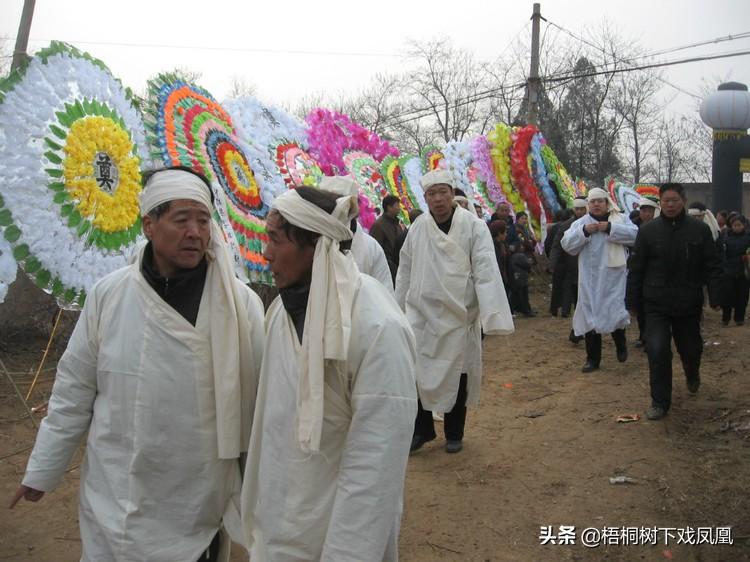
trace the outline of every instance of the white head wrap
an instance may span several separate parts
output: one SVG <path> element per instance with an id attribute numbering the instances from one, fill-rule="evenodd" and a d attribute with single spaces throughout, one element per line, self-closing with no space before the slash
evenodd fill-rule
<path id="1" fill-rule="evenodd" d="M 660 207 L 659 203 L 647 197 L 642 197 L 638 203 L 639 207 L 654 207 L 654 219 L 660 215 Z"/>
<path id="2" fill-rule="evenodd" d="M 454 187 L 454 180 L 453 175 L 449 170 L 443 169 L 436 169 L 424 174 L 421 178 L 420 182 L 424 191 L 437 184 L 444 184 Z"/>
<path id="3" fill-rule="evenodd" d="M 329 214 L 314 204 L 301 197 L 297 191 L 291 190 L 276 198 L 273 206 L 290 224 L 321 234 L 316 243 L 313 260 L 311 281 L 302 339 L 301 353 L 298 359 L 300 369 L 297 396 L 296 436 L 301 449 L 306 452 L 319 452 L 324 410 L 324 380 L 326 360 L 343 361 L 347 359 L 352 323 L 352 304 L 360 283 L 360 274 L 350 253 L 345 254 L 340 251 L 339 242 L 351 239 L 353 235 L 347 225 L 352 208 L 356 203 L 356 198 L 352 196 L 338 197 L 333 213 Z"/>
<path id="4" fill-rule="evenodd" d="M 319 183 L 319 189 L 335 194 L 340 197 L 353 196 L 355 203 L 358 199 L 359 191 L 359 187 L 356 181 L 350 177 L 346 176 L 325 176 Z M 350 209 L 349 218 L 355 218 L 359 213 L 358 204 L 354 204 Z"/>
<path id="5" fill-rule="evenodd" d="M 615 224 L 620 224 L 624 223 L 626 219 L 607 191 L 601 188 L 596 187 L 589 189 L 587 196 L 587 201 L 591 201 L 597 199 L 606 199 L 608 203 L 608 222 Z M 626 265 L 627 261 L 627 251 L 623 245 L 611 243 L 608 239 L 607 246 L 608 267 L 621 267 Z"/>
<path id="6" fill-rule="evenodd" d="M 218 447 L 218 457 L 224 459 L 236 458 L 247 448 L 253 415 L 253 402 L 257 388 L 257 381 L 254 376 L 250 326 L 244 298 L 234 276 L 232 263 L 223 234 L 216 222 L 212 219 L 209 245 L 206 252 L 209 265 L 204 290 L 210 313 L 210 329 L 211 367 L 214 383 Z M 148 181 L 140 196 L 141 215 L 145 215 L 159 205 L 168 201 L 186 199 L 201 202 L 211 213 L 213 209 L 208 186 L 196 175 L 182 170 L 163 170 L 155 173 Z M 136 258 L 138 263 L 142 263 L 145 246 L 139 250 Z"/>
<path id="7" fill-rule="evenodd" d="M 573 201 L 573 208 L 587 208 L 587 202 L 585 199 L 575 198 Z"/>
<path id="8" fill-rule="evenodd" d="M 702 215 L 702 221 L 708 225 L 711 231 L 714 242 L 717 240 L 721 230 L 715 217 L 711 211 L 707 209 L 704 211 L 700 209 L 691 208 L 687 210 L 687 215 L 697 217 Z"/>

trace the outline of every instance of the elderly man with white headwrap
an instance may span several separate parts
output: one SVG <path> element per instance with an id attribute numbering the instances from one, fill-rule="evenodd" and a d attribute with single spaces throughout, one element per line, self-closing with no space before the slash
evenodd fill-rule
<path id="1" fill-rule="evenodd" d="M 449 170 L 437 169 L 424 175 L 421 181 L 430 212 L 419 216 L 412 224 L 401 251 L 396 284 L 397 300 L 405 311 L 416 337 L 418 353 L 416 371 L 420 402 L 411 449 L 416 450 L 436 437 L 431 411 L 445 412 L 444 425 L 447 453 L 461 452 L 467 406 L 475 406 L 479 400 L 482 371 L 481 350 L 481 332 L 489 335 L 513 333 L 514 326 L 489 230 L 476 214 L 457 205 L 454 200 L 453 177 Z"/>
<path id="2" fill-rule="evenodd" d="M 221 528 L 226 527 L 235 539 L 243 539 L 239 520 L 240 458 L 248 443 L 263 345 L 263 308 L 259 297 L 235 278 L 223 236 L 210 216 L 214 206 L 208 181 L 187 169 L 168 169 L 152 174 L 141 195 L 142 226 L 149 243 L 141 248 L 132 264 L 103 278 L 91 290 L 58 369 L 47 415 L 43 421 L 21 486 L 14 498 L 35 501 L 58 485 L 83 436 L 89 432 L 80 486 L 79 518 L 83 561 L 161 561 L 228 560 L 230 544 Z"/>
<path id="3" fill-rule="evenodd" d="M 415 343 L 408 322 L 387 290 L 376 280 L 359 272 L 350 253 L 343 251 L 353 236 L 348 224 L 358 211 L 355 197 L 336 195 L 305 186 L 277 197 L 267 220 L 268 241 L 264 254 L 270 265 L 279 294 L 266 315 L 266 344 L 242 496 L 242 516 L 253 562 L 282 561 L 395 561 L 402 508 L 403 487 L 413 420 L 417 405 L 414 375 Z"/>
<path id="4" fill-rule="evenodd" d="M 377 241 L 365 231 L 355 216 L 350 223 L 353 234 L 351 246 L 351 253 L 360 272 L 371 276 L 381 282 L 388 292 L 393 295 L 393 283 L 387 260 L 383 249 Z M 357 198 L 359 193 L 358 184 L 352 178 L 343 176 L 325 176 L 318 185 L 319 189 L 333 193 L 339 196 L 352 196 Z"/>
<path id="5" fill-rule="evenodd" d="M 611 333 L 616 346 L 618 362 L 627 361 L 627 345 L 625 337 L 625 327 L 630 323 L 629 314 L 625 306 L 628 247 L 634 244 L 638 231 L 626 214 L 622 213 L 606 191 L 600 188 L 592 188 L 587 195 L 589 212 L 574 222 L 564 234 L 561 243 L 562 249 L 572 255 L 578 255 L 578 300 L 573 319 L 574 336 L 585 336 L 587 358 L 582 370 L 586 373 L 599 369 L 601 360 L 601 334 Z"/>

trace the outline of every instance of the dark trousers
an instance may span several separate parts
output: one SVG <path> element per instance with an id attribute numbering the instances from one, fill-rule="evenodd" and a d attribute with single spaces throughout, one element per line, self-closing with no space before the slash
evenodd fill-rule
<path id="1" fill-rule="evenodd" d="M 675 345 L 681 359 L 686 378 L 691 381 L 699 378 L 700 363 L 703 346 L 703 342 L 700 332 L 701 313 L 689 316 L 671 316 L 655 311 L 646 309 L 646 341 L 650 375 L 650 383 L 652 404 L 668 410 L 671 404 L 672 380 L 672 359 L 671 340 L 674 339 Z"/>
<path id="2" fill-rule="evenodd" d="M 515 313 L 528 314 L 531 312 L 531 306 L 529 300 L 529 290 L 528 286 L 520 286 L 516 285 L 513 289 L 512 295 L 514 302 L 513 309 Z"/>
<path id="3" fill-rule="evenodd" d="M 744 322 L 750 291 L 750 281 L 743 275 L 736 277 L 724 277 L 722 280 L 722 321 L 728 323 L 732 316 L 732 312 L 734 309 L 734 322 Z"/>
<path id="4" fill-rule="evenodd" d="M 645 311 L 642 306 L 637 309 L 637 322 L 639 330 L 639 335 L 638 340 L 644 342 L 645 340 L 646 330 L 645 325 L 646 327 Z"/>
<path id="5" fill-rule="evenodd" d="M 558 310 L 562 307 L 564 289 L 565 271 L 563 267 L 559 266 L 552 272 L 552 285 L 550 299 L 550 313 L 557 316 Z"/>
<path id="6" fill-rule="evenodd" d="M 463 439 L 467 408 L 465 407 L 467 396 L 467 373 L 461 375 L 456 401 L 451 411 L 444 413 L 444 432 L 446 440 L 453 441 L 459 441 Z M 426 439 L 432 439 L 436 437 L 432 412 L 422 408 L 421 399 L 418 403 L 418 412 L 416 417 L 414 434 Z"/>
<path id="7" fill-rule="evenodd" d="M 585 333 L 585 341 L 587 357 L 587 361 L 599 366 L 601 360 L 601 355 L 602 339 L 601 335 L 593 331 Z M 611 335 L 618 351 L 627 348 L 625 333 L 625 328 L 613 331 Z"/>
<path id="8" fill-rule="evenodd" d="M 574 279 L 573 282 L 567 281 L 563 284 L 562 295 L 561 314 L 564 316 L 569 316 L 572 307 L 577 304 L 577 283 Z"/>

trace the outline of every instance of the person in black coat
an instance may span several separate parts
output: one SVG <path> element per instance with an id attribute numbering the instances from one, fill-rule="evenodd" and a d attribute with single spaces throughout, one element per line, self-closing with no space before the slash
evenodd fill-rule
<path id="1" fill-rule="evenodd" d="M 555 215 L 556 222 L 548 227 L 544 243 L 544 251 L 546 256 L 549 260 L 549 268 L 552 275 L 550 302 L 550 307 L 549 311 L 552 316 L 557 316 L 562 302 L 563 284 L 563 276 L 554 274 L 551 258 L 552 247 L 557 234 L 565 222 L 573 216 L 573 211 L 570 209 L 564 209 L 557 212 Z"/>
<path id="2" fill-rule="evenodd" d="M 651 406 L 647 411 L 648 420 L 657 420 L 665 417 L 671 405 L 672 377 L 672 362 L 671 339 L 673 338 L 682 362 L 690 394 L 697 392 L 700 385 L 700 366 L 703 344 L 700 332 L 700 323 L 704 299 L 703 286 L 708 286 L 709 304 L 718 310 L 721 271 L 720 262 L 710 229 L 706 224 L 685 214 L 686 197 L 682 185 L 675 183 L 665 183 L 660 188 L 661 215 L 640 228 L 628 266 L 629 270 L 626 297 L 627 307 L 633 314 L 643 305 L 646 318 L 646 342 L 650 374 Z"/>
<path id="3" fill-rule="evenodd" d="M 747 230 L 746 220 L 741 216 L 734 216 L 729 224 L 729 228 L 723 236 L 723 252 L 721 294 L 722 314 L 722 321 L 724 325 L 728 325 L 734 310 L 734 320 L 737 326 L 743 326 L 750 292 L 750 281 L 746 275 L 746 265 L 750 259 L 750 234 Z"/>
<path id="4" fill-rule="evenodd" d="M 556 283 L 560 288 L 560 302 L 561 316 L 565 318 L 569 316 L 571 309 L 577 301 L 578 267 L 578 256 L 572 256 L 564 251 L 561 244 L 562 238 L 573 222 L 586 214 L 587 210 L 587 203 L 585 197 L 576 197 L 572 211 L 573 215 L 562 223 L 556 233 L 550 250 L 550 263 L 553 274 L 553 293 Z M 571 336 L 571 342 L 575 339 L 574 343 L 580 342 L 581 337 Z"/>

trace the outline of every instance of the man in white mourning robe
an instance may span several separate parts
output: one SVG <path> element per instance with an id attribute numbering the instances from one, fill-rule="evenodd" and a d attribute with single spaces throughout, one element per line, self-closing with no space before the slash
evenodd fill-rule
<path id="1" fill-rule="evenodd" d="M 235 540 L 243 540 L 239 511 L 241 480 L 239 457 L 248 444 L 263 346 L 263 306 L 258 296 L 235 278 L 222 232 L 211 218 L 213 206 L 208 180 L 185 168 L 157 171 L 147 181 L 140 201 L 144 232 L 150 243 L 141 247 L 131 264 L 106 276 L 92 288 L 58 368 L 47 416 L 43 419 L 22 483 L 14 499 L 36 501 L 58 485 L 84 434 L 88 434 L 80 484 L 79 519 L 83 562 L 125 561 L 164 562 L 229 559 L 228 529 Z"/>
<path id="2" fill-rule="evenodd" d="M 277 197 L 267 219 L 268 242 L 264 254 L 270 265 L 279 294 L 266 314 L 266 341 L 256 409 L 242 492 L 242 515 L 252 562 L 309 561 L 395 561 L 398 557 L 398 540 L 405 473 L 417 399 L 414 375 L 415 343 L 407 320 L 383 285 L 358 271 L 350 252 L 341 252 L 353 236 L 348 224 L 358 211 L 354 196 L 339 196 L 314 188 L 302 187 Z"/>
<path id="3" fill-rule="evenodd" d="M 355 216 L 350 224 L 353 235 L 351 246 L 351 253 L 360 272 L 370 276 L 381 282 L 388 292 L 392 295 L 394 294 L 393 283 L 384 250 L 376 240 L 366 232 Z M 350 195 L 356 198 L 359 192 L 358 184 L 352 178 L 343 176 L 325 176 L 321 181 L 318 187 L 323 190 L 342 196 Z"/>
<path id="4" fill-rule="evenodd" d="M 561 243 L 563 250 L 569 254 L 578 257 L 578 301 L 572 321 L 575 336 L 585 336 L 587 358 L 581 372 L 588 373 L 600 368 L 602 343 L 601 334 L 611 334 L 615 344 L 617 360 L 624 363 L 628 356 L 625 328 L 630 322 L 630 316 L 625 306 L 628 248 L 634 244 L 638 229 L 610 198 L 608 192 L 600 188 L 591 188 L 587 195 L 589 212 L 575 221 L 564 234 Z"/>
<path id="5" fill-rule="evenodd" d="M 474 213 L 454 204 L 453 175 L 447 170 L 438 169 L 425 174 L 421 181 L 430 212 L 419 216 L 412 224 L 400 253 L 400 263 L 396 281 L 397 302 L 405 311 L 416 338 L 418 350 L 416 372 L 419 396 L 419 406 L 411 448 L 413 452 L 436 437 L 431 411 L 445 412 L 444 425 L 447 452 L 454 453 L 461 451 L 466 417 L 466 407 L 478 404 L 482 373 L 481 346 L 482 328 L 487 335 L 512 333 L 514 329 L 512 317 L 498 266 L 490 233 L 485 223 Z"/>

